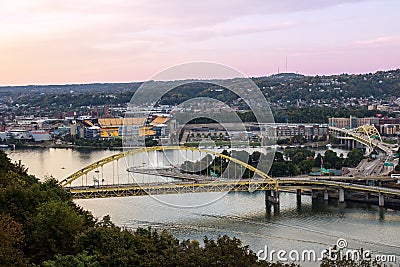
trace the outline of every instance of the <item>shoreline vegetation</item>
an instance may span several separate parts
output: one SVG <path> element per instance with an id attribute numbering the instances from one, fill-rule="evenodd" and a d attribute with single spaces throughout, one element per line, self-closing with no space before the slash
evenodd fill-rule
<path id="1" fill-rule="evenodd" d="M 102 266 L 299 266 L 293 263 L 271 263 L 264 261 L 258 261 L 256 254 L 235 237 L 221 236 L 216 240 L 212 240 L 205 237 L 203 246 L 196 240 L 178 240 L 164 230 L 158 231 L 140 228 L 133 231 L 123 229 L 113 224 L 109 215 L 97 220 L 89 211 L 84 210 L 73 202 L 71 196 L 60 186 L 54 178 L 50 178 L 42 182 L 32 175 L 27 175 L 27 168 L 19 163 L 12 163 L 4 152 L 0 150 L 0 239 L 0 266 L 42 266 L 46 267 L 65 266 L 89 266 L 93 267 Z M 373 266 L 350 261 L 332 261 L 324 258 L 320 266 Z"/>
<path id="2" fill-rule="evenodd" d="M 36 142 L 6 142 L 1 144 L 10 145 L 15 145 L 15 148 L 83 148 L 104 149 L 108 149 L 121 150 L 125 148 L 132 148 L 130 147 L 124 147 L 122 141 L 119 141 L 111 144 L 107 143 L 99 142 L 99 140 L 88 140 L 86 141 L 81 141 L 73 143 L 64 143 L 58 144 L 54 142 L 50 141 L 42 142 L 34 143 Z M 297 143 L 280 142 L 276 145 L 284 148 L 287 147 L 295 148 L 293 147 L 312 147 L 314 148 L 323 147 L 330 143 L 328 141 L 317 141 L 319 142 Z M 234 144 L 233 148 L 237 147 L 238 148 L 245 145 L 249 144 L 250 147 L 259 147 L 261 143 L 257 142 L 252 142 L 248 143 L 244 142 L 238 142 Z M 217 141 L 214 146 L 221 148 L 232 147 L 231 142 L 227 141 Z M 201 146 L 201 142 L 186 142 L 183 146 L 192 147 L 197 147 Z M 146 143 L 146 146 L 153 146 L 158 144 L 150 143 Z"/>

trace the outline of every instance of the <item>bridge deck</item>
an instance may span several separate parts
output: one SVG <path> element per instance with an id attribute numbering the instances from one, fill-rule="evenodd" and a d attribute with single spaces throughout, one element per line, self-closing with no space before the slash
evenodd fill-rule
<path id="1" fill-rule="evenodd" d="M 239 180 L 239 181 L 228 179 L 222 180 L 204 180 L 200 182 L 184 182 L 143 184 L 107 185 L 103 186 L 93 187 L 78 186 L 74 187 L 67 187 L 67 190 L 72 194 L 74 198 L 93 198 L 106 197 L 129 196 L 135 196 L 169 194 L 212 192 L 241 191 L 246 191 L 275 190 L 278 188 L 285 189 L 297 188 L 308 189 L 318 189 L 322 190 L 342 188 L 350 190 L 372 193 L 381 193 L 394 196 L 400 196 L 400 190 L 391 188 L 374 186 L 362 185 L 344 182 L 329 180 L 324 180 L 305 178 L 282 178 L 278 180 L 278 185 L 269 180 Z"/>

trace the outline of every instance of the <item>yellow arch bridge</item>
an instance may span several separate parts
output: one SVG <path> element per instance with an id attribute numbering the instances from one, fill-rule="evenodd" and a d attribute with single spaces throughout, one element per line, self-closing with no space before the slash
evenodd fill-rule
<path id="1" fill-rule="evenodd" d="M 382 138 L 378 130 L 372 125 L 363 125 L 355 129 L 349 130 L 351 129 L 337 128 L 339 127 L 329 126 L 331 134 L 335 134 L 340 138 L 350 138 L 357 142 L 362 144 L 368 147 L 372 151 L 375 147 L 382 151 L 389 156 L 393 154 L 391 149 L 389 145 L 383 142 Z"/>
<path id="2" fill-rule="evenodd" d="M 303 191 L 308 190 L 313 196 L 319 193 L 323 193 L 325 199 L 332 194 L 339 199 L 340 203 L 344 201 L 345 191 L 353 191 L 378 197 L 380 205 L 384 205 L 384 198 L 388 196 L 396 198 L 400 197 L 400 190 L 391 188 L 358 184 L 353 184 L 352 181 L 343 181 L 341 177 L 330 177 L 329 181 L 313 177 L 298 177 L 276 178 L 270 176 L 264 172 L 240 160 L 218 152 L 199 148 L 176 146 L 166 146 L 160 147 L 155 147 L 137 148 L 104 158 L 81 169 L 59 182 L 74 198 L 96 198 L 153 195 L 210 192 L 243 191 L 252 192 L 261 190 L 268 191 L 268 198 L 273 202 L 279 202 L 279 191 L 286 190 L 296 190 L 298 195 Z M 236 174 L 228 172 L 227 177 L 221 177 L 217 178 L 208 176 L 203 176 L 192 174 L 183 175 L 179 173 L 170 172 L 169 174 L 161 171 L 156 173 L 155 175 L 172 177 L 177 179 L 162 182 L 156 181 L 122 183 L 118 177 L 116 183 L 114 178 L 115 174 L 114 163 L 122 159 L 136 155 L 156 151 L 164 152 L 173 150 L 203 153 L 214 157 L 219 157 L 238 166 L 242 169 L 247 169 L 254 173 L 254 177 L 247 179 L 238 179 Z M 98 172 L 107 164 L 113 164 L 112 172 L 113 182 L 110 184 L 100 184 L 99 179 L 96 180 L 98 184 L 88 185 L 88 174 L 92 172 Z M 145 169 L 134 168 L 131 172 L 152 174 Z M 355 177 L 351 178 L 346 178 L 356 180 L 360 177 Z"/>

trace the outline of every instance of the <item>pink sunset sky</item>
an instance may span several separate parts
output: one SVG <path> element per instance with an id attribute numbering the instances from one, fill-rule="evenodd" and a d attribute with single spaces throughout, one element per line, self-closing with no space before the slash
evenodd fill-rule
<path id="1" fill-rule="evenodd" d="M 288 72 L 297 72 L 310 75 L 317 74 L 361 73 L 399 68 L 400 62 L 400 0 L 293 0 L 217 1 L 213 0 L 191 1 L 180 0 L 174 1 L 106 0 L 86 1 L 70 0 L 66 1 L 48 0 L 2 0 L 0 4 L 0 85 L 48 84 L 139 81 L 148 79 L 156 73 L 173 65 L 194 61 L 210 61 L 228 65 L 239 70 L 248 76 L 261 76 L 276 73 L 279 65 L 281 72 L 286 71 L 286 56 L 288 60 Z"/>

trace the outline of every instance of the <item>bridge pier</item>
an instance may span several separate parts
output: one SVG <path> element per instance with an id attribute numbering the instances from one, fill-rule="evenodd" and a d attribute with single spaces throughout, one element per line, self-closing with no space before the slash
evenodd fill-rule
<path id="1" fill-rule="evenodd" d="M 344 203 L 345 199 L 344 188 L 340 187 L 339 190 L 339 203 Z"/>
<path id="2" fill-rule="evenodd" d="M 279 196 L 279 191 L 277 190 L 266 190 L 265 193 L 266 211 L 267 216 L 271 216 L 272 214 L 272 208 L 274 216 L 279 215 L 280 211 Z"/>
<path id="3" fill-rule="evenodd" d="M 269 202 L 275 204 L 279 204 L 279 191 L 277 190 L 266 190 L 265 192 L 266 202 Z"/>
<path id="4" fill-rule="evenodd" d="M 300 201 L 301 203 L 301 189 L 296 189 L 296 195 L 297 201 Z"/>
<path id="5" fill-rule="evenodd" d="M 296 201 L 297 211 L 300 212 L 301 212 L 301 189 L 296 189 Z"/>
<path id="6" fill-rule="evenodd" d="M 318 191 L 314 189 L 312 189 L 311 196 L 312 194 L 312 199 L 317 199 L 318 195 Z"/>
<path id="7" fill-rule="evenodd" d="M 385 203 L 384 205 L 384 193 L 383 195 L 380 191 L 379 196 L 379 207 L 384 207 Z"/>
<path id="8" fill-rule="evenodd" d="M 379 207 L 379 219 L 380 221 L 384 221 L 385 219 L 385 211 L 384 207 Z"/>
<path id="9" fill-rule="evenodd" d="M 280 207 L 279 204 L 275 204 L 270 202 L 266 202 L 266 215 L 267 217 L 271 217 L 273 213 L 274 217 L 275 216 L 279 215 L 280 211 Z"/>
<path id="10" fill-rule="evenodd" d="M 329 199 L 329 195 L 327 190 L 325 190 L 324 193 L 324 198 L 323 196 L 324 201 L 328 201 Z"/>

